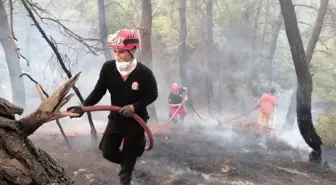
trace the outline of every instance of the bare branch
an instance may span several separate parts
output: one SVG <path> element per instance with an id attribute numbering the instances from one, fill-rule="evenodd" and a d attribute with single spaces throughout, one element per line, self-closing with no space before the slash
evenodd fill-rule
<path id="1" fill-rule="evenodd" d="M 15 52 L 18 58 L 20 58 L 20 56 L 18 52 L 18 48 L 16 43 L 17 39 L 15 37 L 13 30 L 13 4 L 12 0 L 9 0 L 10 16 L 10 38 L 12 41 Z"/>
<path id="2" fill-rule="evenodd" d="M 28 59 L 19 52 L 18 52 L 21 57 L 26 61 L 26 65 L 29 66 L 30 66 L 30 63 Z"/>
<path id="3" fill-rule="evenodd" d="M 126 16 L 128 16 L 132 19 L 133 19 L 133 15 L 130 14 L 129 11 L 127 11 L 120 3 L 113 1 L 115 2 L 111 2 L 105 5 L 105 7 L 107 7 L 113 4 L 115 4 L 119 6 L 123 11 L 124 12 L 128 15 Z M 139 27 L 132 22 L 132 25 L 134 28 L 142 30 L 142 29 L 143 28 Z"/>
<path id="4" fill-rule="evenodd" d="M 314 26 L 310 24 L 302 21 L 298 21 L 298 23 L 310 26 L 311 27 L 312 27 Z"/>
<path id="5" fill-rule="evenodd" d="M 329 57 L 331 56 L 331 53 L 327 52 L 329 51 L 321 50 L 315 50 L 315 52 L 318 52 L 324 54 Z"/>
<path id="6" fill-rule="evenodd" d="M 318 11 L 318 8 L 311 6 L 303 4 L 295 4 L 293 5 L 295 9 L 295 6 L 304 7 L 312 9 Z"/>
<path id="7" fill-rule="evenodd" d="M 22 73 L 22 75 L 21 73 L 19 77 L 21 78 L 22 76 L 26 76 L 32 81 L 36 84 L 40 84 L 35 80 L 30 76 L 30 75 L 26 73 Z M 41 87 L 41 89 L 43 93 L 47 98 L 48 96 L 48 95 L 45 90 Z"/>
<path id="8" fill-rule="evenodd" d="M 56 45 L 49 39 L 45 32 L 37 21 L 31 9 L 31 8 L 27 2 L 27 0 L 21 0 L 21 2 L 24 6 L 32 20 L 44 39 L 49 45 L 52 49 L 58 61 L 66 75 L 69 79 L 72 79 L 72 75 L 68 68 L 65 65 L 62 57 L 58 50 Z M 91 134 L 93 141 L 92 145 L 93 144 L 95 145 L 97 141 L 97 132 L 93 123 L 92 117 L 90 113 L 88 111 L 87 115 L 89 120 L 89 122 L 91 129 Z M 80 100 L 82 103 L 84 100 L 78 88 L 73 84 L 72 89 L 73 89 Z M 57 118 L 58 117 L 54 118 L 57 119 Z M 36 130 L 38 128 L 37 126 Z M 60 102 L 63 103 L 65 102 Z"/>
<path id="9" fill-rule="evenodd" d="M 38 16 L 43 23 L 47 24 L 46 20 L 52 22 L 56 24 L 61 34 L 67 37 L 67 38 L 74 39 L 84 45 L 86 49 L 87 49 L 93 54 L 97 56 L 103 49 L 102 47 L 98 47 L 99 44 L 103 46 L 104 45 L 103 41 L 100 40 L 102 39 L 88 38 L 84 38 L 75 33 L 64 25 L 64 24 L 60 22 L 64 21 L 68 21 L 66 20 L 58 19 L 50 13 L 40 7 L 37 3 L 33 3 L 26 0 L 27 3 L 31 6 L 31 10 Z M 49 17 L 42 17 L 40 13 L 38 11 L 44 13 Z M 92 45 L 88 44 L 88 42 L 96 42 L 96 44 Z"/>

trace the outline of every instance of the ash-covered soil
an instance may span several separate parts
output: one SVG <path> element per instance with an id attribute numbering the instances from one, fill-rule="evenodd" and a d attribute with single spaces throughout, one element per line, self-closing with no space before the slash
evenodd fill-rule
<path id="1" fill-rule="evenodd" d="M 190 129 L 178 127 L 172 128 L 167 131 L 154 134 L 155 138 L 154 148 L 139 158 L 134 171 L 134 185 L 304 185 L 323 184 L 328 185 L 336 184 L 336 175 L 332 170 L 336 160 L 336 150 L 332 149 L 325 150 L 324 154 L 324 158 L 331 167 L 326 167 L 326 165 L 311 165 L 303 162 L 306 158 L 307 152 L 302 158 L 302 151 L 295 149 L 284 143 L 275 139 L 266 139 L 261 137 L 257 137 L 242 133 L 236 134 L 231 132 L 230 128 L 207 128 L 199 126 Z M 45 136 L 40 135 L 32 138 L 33 142 L 38 146 L 46 151 L 55 159 L 64 166 L 67 171 L 74 179 L 76 185 L 118 185 L 118 166 L 109 162 L 103 158 L 100 151 L 96 148 L 90 148 L 90 136 L 73 136 L 69 138 L 75 149 L 68 151 L 61 135 Z"/>

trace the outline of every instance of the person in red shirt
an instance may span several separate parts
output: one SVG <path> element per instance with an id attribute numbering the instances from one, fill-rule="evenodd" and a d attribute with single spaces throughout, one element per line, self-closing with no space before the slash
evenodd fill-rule
<path id="1" fill-rule="evenodd" d="M 267 125 L 272 127 L 273 129 L 274 125 L 274 117 L 275 107 L 277 106 L 278 102 L 277 98 L 274 96 L 275 92 L 276 92 L 274 88 L 271 88 L 270 92 L 266 94 L 264 94 L 254 107 L 254 109 L 256 109 L 260 107 L 259 122 L 259 124 Z"/>
<path id="2" fill-rule="evenodd" d="M 181 104 L 184 103 L 184 100 L 187 100 L 187 88 L 185 87 L 180 87 L 180 85 L 176 83 L 173 83 L 171 89 L 171 91 L 168 98 L 168 101 L 170 109 L 169 117 L 174 124 L 176 124 L 178 121 L 179 116 L 182 123 L 186 115 L 185 104 Z"/>

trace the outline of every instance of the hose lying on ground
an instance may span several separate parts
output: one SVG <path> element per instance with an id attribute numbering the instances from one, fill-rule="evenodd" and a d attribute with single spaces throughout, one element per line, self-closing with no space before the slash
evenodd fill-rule
<path id="1" fill-rule="evenodd" d="M 146 134 L 149 140 L 149 147 L 148 145 L 145 149 L 145 151 L 149 151 L 153 148 L 154 142 L 153 136 L 151 132 L 146 123 L 141 117 L 134 113 L 132 117 L 142 126 L 145 131 Z M 104 111 L 118 111 L 122 108 L 117 106 L 103 105 L 97 105 L 95 106 L 86 106 L 82 107 L 82 110 L 85 112 Z"/>

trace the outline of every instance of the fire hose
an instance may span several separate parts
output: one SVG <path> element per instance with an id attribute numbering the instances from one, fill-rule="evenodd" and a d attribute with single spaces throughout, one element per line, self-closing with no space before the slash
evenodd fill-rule
<path id="1" fill-rule="evenodd" d="M 141 117 L 134 113 L 132 117 L 135 120 L 140 124 L 145 131 L 146 134 L 149 140 L 149 147 L 148 145 L 145 149 L 145 151 L 149 151 L 153 148 L 154 142 L 153 136 L 151 132 L 146 123 Z M 82 110 L 85 112 L 104 111 L 118 111 L 122 108 L 117 106 L 101 105 L 97 105 L 95 106 L 86 106 L 82 107 Z"/>
<path id="2" fill-rule="evenodd" d="M 228 119 L 227 121 L 233 121 L 239 118 L 247 115 L 254 111 L 256 109 L 251 109 L 253 110 L 249 110 L 249 111 L 239 115 L 233 118 Z"/>
<path id="3" fill-rule="evenodd" d="M 158 133 L 165 129 L 169 124 L 170 122 L 175 116 L 179 111 L 181 108 L 185 103 L 187 99 L 185 98 L 184 98 L 180 105 L 178 107 L 173 114 L 167 121 L 167 123 L 163 125 L 160 129 L 156 130 L 155 133 Z"/>
<path id="4" fill-rule="evenodd" d="M 186 98 L 184 98 L 180 105 L 178 107 L 173 114 L 168 120 L 169 123 L 175 116 L 179 111 L 184 104 L 185 104 L 186 100 Z"/>
<path id="5" fill-rule="evenodd" d="M 190 107 L 191 107 L 194 112 L 201 120 L 205 121 L 207 120 L 202 117 L 200 115 L 196 110 L 193 105 L 192 103 L 188 102 L 187 102 Z"/>

